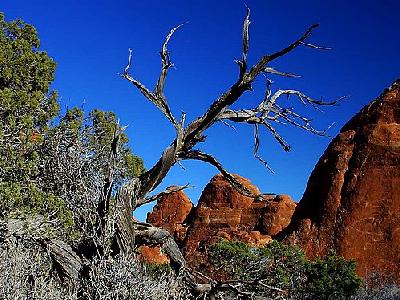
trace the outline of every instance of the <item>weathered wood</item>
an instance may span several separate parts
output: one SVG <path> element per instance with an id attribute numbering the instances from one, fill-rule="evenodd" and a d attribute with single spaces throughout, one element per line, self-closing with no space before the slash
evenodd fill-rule
<path id="1" fill-rule="evenodd" d="M 52 239 L 45 242 L 52 257 L 56 263 L 60 268 L 63 276 L 69 280 L 73 282 L 78 282 L 82 268 L 82 261 L 78 256 L 73 250 L 70 245 L 60 240 L 56 239 Z"/>
<path id="2" fill-rule="evenodd" d="M 70 245 L 65 242 L 55 238 L 49 238 L 46 234 L 49 228 L 51 229 L 54 224 L 48 221 L 41 215 L 37 215 L 33 217 L 29 216 L 25 218 L 17 219 L 9 219 L 7 223 L 7 231 L 5 235 L 8 238 L 15 237 L 23 239 L 28 239 L 43 247 L 43 251 L 49 251 L 51 257 L 61 272 L 61 276 L 72 283 L 76 283 L 79 279 L 80 273 L 83 266 L 82 262 L 78 255 L 74 252 Z"/>

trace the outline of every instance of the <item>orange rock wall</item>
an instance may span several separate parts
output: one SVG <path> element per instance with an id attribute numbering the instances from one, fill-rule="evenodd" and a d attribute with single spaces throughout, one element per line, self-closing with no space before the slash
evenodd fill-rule
<path id="1" fill-rule="evenodd" d="M 364 108 L 345 125 L 338 136 L 333 140 L 319 161 L 311 175 L 304 195 L 297 208 L 292 221 L 284 234 L 286 242 L 300 245 L 309 257 L 325 255 L 332 248 L 347 259 L 356 259 L 358 275 L 367 276 L 378 272 L 400 283 L 400 81 L 397 81 L 376 100 Z"/>

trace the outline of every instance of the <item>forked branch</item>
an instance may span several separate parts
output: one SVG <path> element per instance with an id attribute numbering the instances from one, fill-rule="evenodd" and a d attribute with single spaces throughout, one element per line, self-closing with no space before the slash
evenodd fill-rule
<path id="1" fill-rule="evenodd" d="M 181 191 L 183 190 L 192 187 L 188 184 L 184 185 L 186 186 L 171 186 L 169 187 L 165 190 L 161 192 L 156 194 L 142 199 L 138 199 L 135 203 L 135 206 L 132 208 L 135 209 L 145 204 L 153 202 L 161 198 L 162 197 L 175 192 Z"/>
<path id="2" fill-rule="evenodd" d="M 285 48 L 272 54 L 266 55 L 261 58 L 251 69 L 248 74 L 248 76 L 247 80 L 252 81 L 263 71 L 267 64 L 274 60 L 287 54 L 292 51 L 305 42 L 305 40 L 311 36 L 313 30 L 317 28 L 320 24 L 315 24 L 311 26 L 310 26 L 308 30 L 297 40 Z"/>
<path id="3" fill-rule="evenodd" d="M 165 83 L 168 71 L 173 65 L 171 62 L 168 49 L 168 44 L 172 36 L 183 24 L 181 24 L 170 31 L 165 40 L 162 46 L 160 53 L 162 66 L 161 70 L 154 92 L 152 92 L 144 86 L 141 82 L 137 80 L 128 73 L 130 69 L 132 60 L 132 51 L 133 50 L 129 49 L 128 63 L 124 70 L 123 77 L 133 84 L 145 97 L 158 107 L 167 118 L 176 128 L 179 127 L 179 124 L 174 117 L 169 107 L 166 97 L 164 93 Z"/>
<path id="4" fill-rule="evenodd" d="M 240 76 L 242 79 L 244 75 L 247 70 L 247 58 L 249 47 L 249 27 L 251 22 L 250 21 L 250 10 L 247 6 L 246 9 L 246 15 L 244 19 L 243 25 L 242 38 L 242 56 L 241 60 L 236 60 L 236 62 L 239 66 Z"/>

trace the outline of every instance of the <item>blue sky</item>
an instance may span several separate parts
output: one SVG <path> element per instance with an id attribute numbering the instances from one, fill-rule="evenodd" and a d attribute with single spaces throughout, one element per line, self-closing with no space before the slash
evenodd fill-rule
<path id="1" fill-rule="evenodd" d="M 184 22 L 189 22 L 176 33 L 170 44 L 171 57 L 176 67 L 169 75 L 166 92 L 171 108 L 177 117 L 185 110 L 189 122 L 203 113 L 212 101 L 228 88 L 237 78 L 237 67 L 232 61 L 241 56 L 241 30 L 245 9 L 244 0 L 219 1 L 97 1 L 1 0 L 0 8 L 9 20 L 20 17 L 38 29 L 43 47 L 59 64 L 53 88 L 59 91 L 63 107 L 83 104 L 87 110 L 99 108 L 116 112 L 122 123 L 129 126 L 127 130 L 134 152 L 143 157 L 147 168 L 157 161 L 162 151 L 174 139 L 174 130 L 161 114 L 131 86 L 118 75 L 126 65 L 128 48 L 133 48 L 132 74 L 152 89 L 156 81 L 160 67 L 159 51 L 165 36 L 172 27 Z M 334 48 L 330 52 L 301 48 L 273 63 L 277 69 L 302 74 L 301 79 L 287 79 L 274 77 L 273 89 L 295 88 L 315 98 L 334 99 L 343 95 L 352 96 L 337 107 L 323 109 L 323 113 L 294 104 L 299 111 L 314 118 L 314 127 L 325 128 L 335 122 L 329 133 L 334 137 L 346 121 L 400 75 L 400 17 L 400 2 L 396 0 L 364 1 L 266 1 L 247 0 L 247 4 L 251 9 L 249 64 L 254 63 L 261 55 L 275 51 L 293 41 L 312 23 L 321 23 L 309 41 Z M 317 137 L 294 128 L 277 127 L 293 148 L 289 154 L 282 151 L 267 131 L 262 130 L 260 153 L 275 170 L 275 174 L 269 173 L 264 166 L 252 157 L 253 129 L 245 125 L 237 125 L 235 130 L 219 124 L 207 131 L 208 139 L 201 149 L 216 156 L 228 170 L 248 178 L 264 192 L 289 194 L 296 200 L 300 199 L 311 171 L 332 138 Z M 196 187 L 186 192 L 195 203 L 205 185 L 216 172 L 212 167 L 196 162 L 184 162 L 186 172 L 177 166 L 173 169 L 160 188 L 173 184 L 190 183 Z M 260 101 L 264 91 L 261 79 L 256 83 L 254 92 L 246 94 L 234 107 L 250 108 Z M 142 219 L 148 207 L 139 211 L 137 216 Z"/>

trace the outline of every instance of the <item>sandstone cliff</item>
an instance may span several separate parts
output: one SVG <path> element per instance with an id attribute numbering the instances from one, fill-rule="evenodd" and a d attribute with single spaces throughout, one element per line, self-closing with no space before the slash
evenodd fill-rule
<path id="1" fill-rule="evenodd" d="M 207 246 L 222 237 L 229 240 L 236 239 L 250 244 L 256 246 L 263 246 L 271 240 L 271 236 L 275 234 L 288 225 L 290 221 L 290 217 L 293 213 L 296 205 L 289 196 L 275 196 L 265 195 L 263 201 L 254 201 L 254 199 L 242 195 L 226 181 L 222 175 L 218 174 L 212 178 L 205 188 L 199 200 L 199 202 L 190 221 L 187 235 L 184 246 L 184 252 L 187 259 L 194 262 L 201 260 L 202 254 L 196 249 L 205 250 Z M 245 186 L 256 194 L 260 194 L 258 188 L 245 178 L 235 175 L 241 182 Z"/>
<path id="2" fill-rule="evenodd" d="M 339 134 L 331 143 L 317 164 L 310 177 L 305 194 L 297 207 L 291 223 L 283 234 L 285 242 L 299 244 L 309 257 L 323 256 L 332 249 L 346 258 L 356 259 L 358 275 L 367 276 L 377 271 L 400 283 L 400 80 L 398 80 L 377 99 L 365 107 L 344 126 Z"/>

